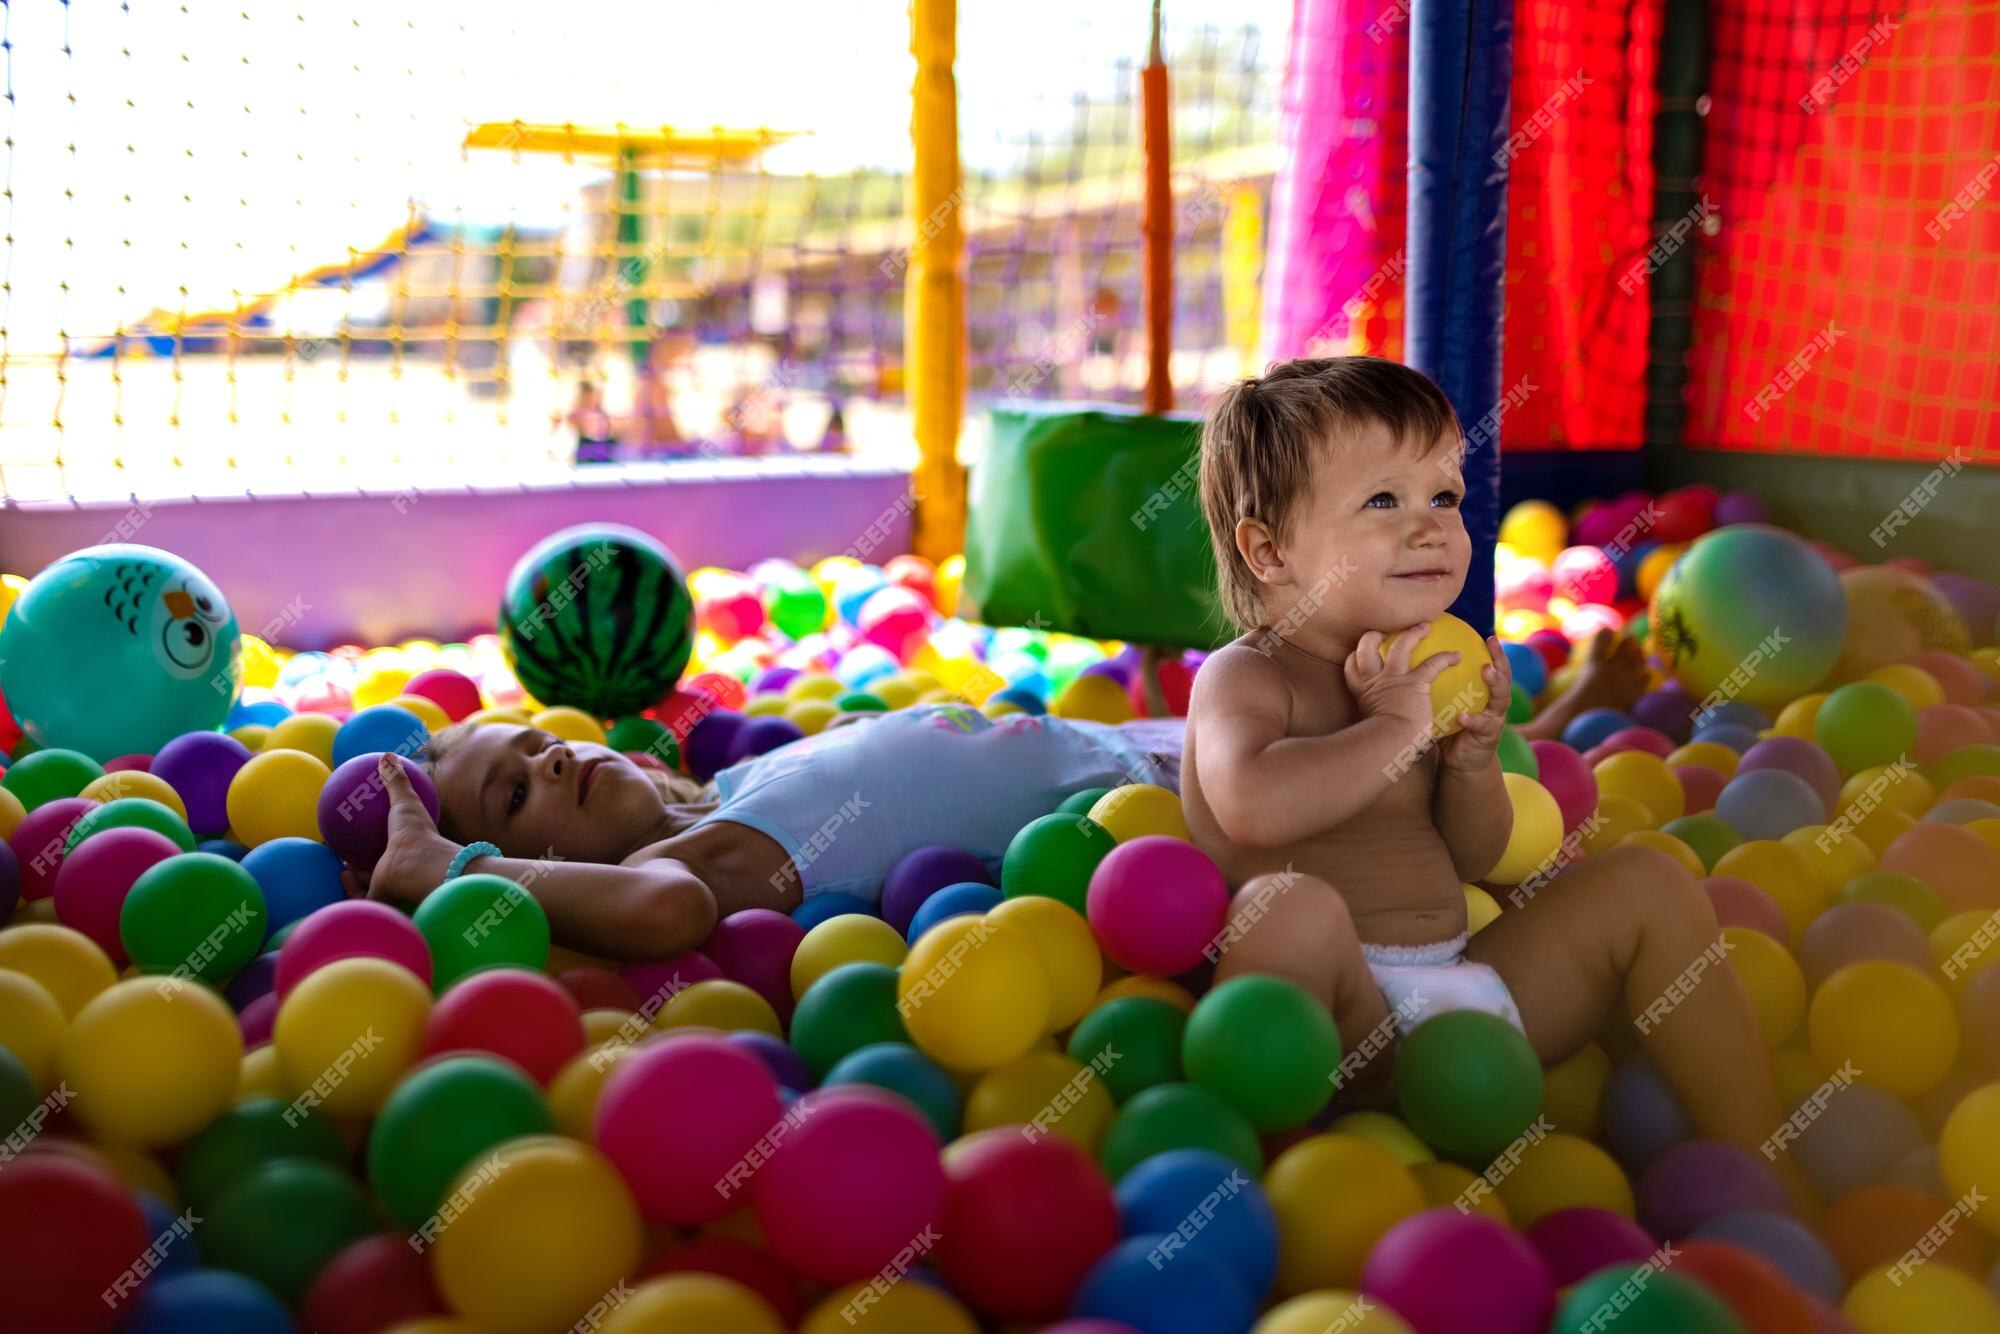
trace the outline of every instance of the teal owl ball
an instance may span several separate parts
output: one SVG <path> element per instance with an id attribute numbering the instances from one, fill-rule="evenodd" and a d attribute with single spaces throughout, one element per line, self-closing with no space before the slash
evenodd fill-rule
<path id="1" fill-rule="evenodd" d="M 218 587 L 198 568 L 171 553 L 137 544 L 110 544 L 83 549 L 49 564 L 20 594 L 0 626 L 0 693 L 23 730 L 38 746 L 77 750 L 100 762 L 128 754 L 154 754 L 170 739 L 189 731 L 215 729 L 222 723 L 237 692 L 240 675 L 240 635 L 236 619 Z"/>

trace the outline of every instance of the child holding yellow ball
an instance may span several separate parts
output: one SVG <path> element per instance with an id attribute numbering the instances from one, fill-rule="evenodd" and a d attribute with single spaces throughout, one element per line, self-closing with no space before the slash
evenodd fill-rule
<path id="1" fill-rule="evenodd" d="M 1676 982 L 1720 936 L 1707 896 L 1687 870 L 1648 848 L 1618 848 L 1576 863 L 1472 937 L 1462 885 L 1489 875 L 1501 860 L 1514 819 L 1497 752 L 1511 677 L 1496 639 L 1464 645 L 1489 657 L 1463 689 L 1436 699 L 1432 684 L 1463 661 L 1461 651 L 1436 652 L 1412 666 L 1412 650 L 1441 621 L 1463 586 L 1472 546 L 1460 513 L 1462 432 L 1445 395 L 1420 373 L 1377 357 L 1290 361 L 1220 393 L 1202 435 L 1200 485 L 1227 611 L 1251 632 L 1210 656 L 1195 680 L 1186 739 L 1182 793 L 1191 834 L 1239 890 L 1216 980 L 1259 971 L 1292 979 L 1330 1006 L 1348 1051 L 1361 1050 L 1406 997 L 1422 996 L 1425 1010 L 1480 1009 L 1515 1021 L 1546 1065 L 1578 1052 L 1619 1006 L 1636 1015 L 1673 989 L 1678 1008 L 1646 1034 L 1647 1051 L 1681 1097 L 1700 1133 L 1754 1149 L 1780 1122 L 1777 1092 L 1749 997 L 1730 969 L 1712 969 L 1697 987 Z"/>

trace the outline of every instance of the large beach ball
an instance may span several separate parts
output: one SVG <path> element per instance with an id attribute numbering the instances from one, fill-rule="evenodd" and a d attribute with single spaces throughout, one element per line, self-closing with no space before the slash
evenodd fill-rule
<path id="1" fill-rule="evenodd" d="M 561 530 L 538 543 L 517 562 L 507 581 L 497 620 L 501 645 L 524 689 L 545 704 L 574 706 L 598 718 L 639 712 L 659 702 L 674 687 L 690 658 L 694 643 L 693 603 L 676 560 L 657 540 L 637 530 L 613 524 L 584 524 Z"/>
<path id="2" fill-rule="evenodd" d="M 77 750 L 101 762 L 126 754 L 153 754 L 177 735 L 220 727 L 237 692 L 240 640 L 236 619 L 218 587 L 195 566 L 167 552 L 129 543 L 86 548 L 54 562 L 27 584 L 0 626 L 0 692 L 16 720 L 39 747 Z"/>
<path id="3" fill-rule="evenodd" d="M 1652 599 L 1651 648 L 1690 692 L 1700 697 L 1719 691 L 1772 711 L 1820 684 L 1839 657 L 1847 624 L 1847 599 L 1834 572 L 1803 540 L 1775 528 L 1745 524 L 1712 532 L 1693 543 L 1662 579 Z"/>

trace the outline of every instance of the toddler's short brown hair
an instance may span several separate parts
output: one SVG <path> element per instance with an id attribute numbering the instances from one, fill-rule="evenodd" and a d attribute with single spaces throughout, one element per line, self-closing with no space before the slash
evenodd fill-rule
<path id="1" fill-rule="evenodd" d="M 1315 464 L 1329 440 L 1371 422 L 1380 422 L 1397 438 L 1427 452 L 1443 444 L 1456 449 L 1461 435 L 1455 413 L 1442 391 L 1425 375 L 1399 363 L 1370 355 L 1292 360 L 1272 367 L 1265 376 L 1242 379 L 1216 395 L 1205 422 L 1201 442 L 1200 492 L 1215 555 L 1222 608 L 1245 629 L 1262 623 L 1260 584 L 1235 546 L 1237 521 L 1247 517 L 1261 520 L 1280 542 L 1287 538 L 1301 502 L 1309 493 Z"/>

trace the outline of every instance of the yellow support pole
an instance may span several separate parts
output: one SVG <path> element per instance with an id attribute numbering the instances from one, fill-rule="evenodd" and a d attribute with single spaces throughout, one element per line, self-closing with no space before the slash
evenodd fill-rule
<path id="1" fill-rule="evenodd" d="M 906 382 L 918 455 L 912 482 L 915 502 L 912 545 L 916 553 L 936 561 L 963 550 L 967 484 L 956 454 L 964 408 L 966 331 L 955 61 L 956 0 L 911 0 L 911 50 L 918 64 L 912 91 L 911 138 L 915 157 L 909 194 L 913 230 L 905 293 Z"/>

